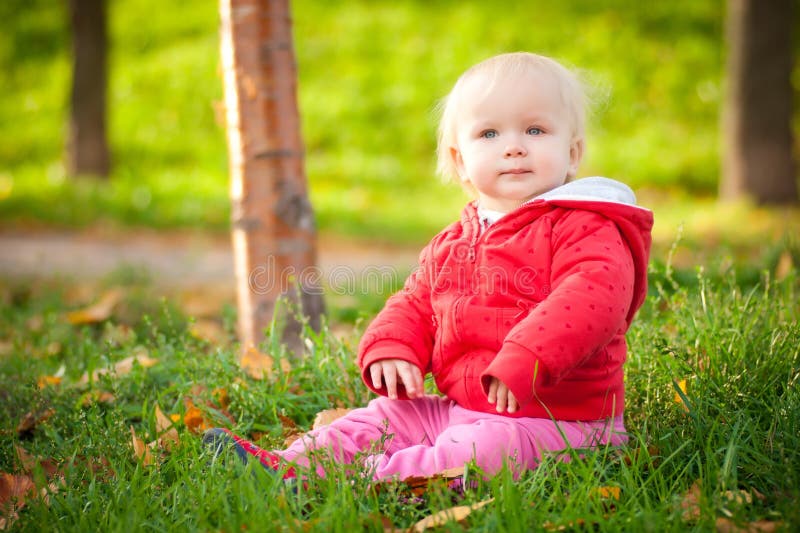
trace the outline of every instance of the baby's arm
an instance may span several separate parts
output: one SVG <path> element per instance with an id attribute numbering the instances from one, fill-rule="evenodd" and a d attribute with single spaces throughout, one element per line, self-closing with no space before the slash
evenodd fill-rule
<path id="1" fill-rule="evenodd" d="M 398 377 L 405 388 L 406 394 L 410 399 L 421 397 L 423 393 L 423 378 L 418 366 L 401 359 L 385 359 L 375 362 L 369 366 L 369 372 L 372 382 L 374 388 L 379 390 L 382 386 L 382 378 L 386 386 L 388 397 L 392 399 L 398 399 L 397 391 Z"/>

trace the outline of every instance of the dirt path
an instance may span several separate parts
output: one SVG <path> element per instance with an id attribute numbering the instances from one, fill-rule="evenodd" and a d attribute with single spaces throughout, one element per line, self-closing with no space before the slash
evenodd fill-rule
<path id="1" fill-rule="evenodd" d="M 234 274 L 230 241 L 223 236 L 212 237 L 195 233 L 145 232 L 115 234 L 96 231 L 87 232 L 67 231 L 37 231 L 33 232 L 0 232 L 0 279 L 60 278 L 79 281 L 99 279 L 125 267 L 146 271 L 155 285 L 183 288 L 197 286 L 233 286 Z M 367 245 L 324 238 L 319 239 L 319 265 L 323 276 L 333 277 L 367 272 L 371 269 L 393 268 L 402 276 L 416 264 L 418 249 Z"/>

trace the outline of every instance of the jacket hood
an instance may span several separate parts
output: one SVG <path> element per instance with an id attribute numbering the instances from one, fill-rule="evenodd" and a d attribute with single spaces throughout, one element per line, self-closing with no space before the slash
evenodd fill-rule
<path id="1" fill-rule="evenodd" d="M 529 201 L 544 200 L 576 200 L 609 202 L 636 206 L 636 198 L 632 189 L 623 183 L 605 177 L 589 177 L 567 183 L 540 195 Z"/>
<path id="2" fill-rule="evenodd" d="M 635 287 L 631 310 L 627 318 L 629 325 L 637 310 L 643 303 L 647 293 L 647 275 L 651 242 L 651 231 L 653 224 L 653 213 L 648 209 L 636 205 L 636 197 L 631 188 L 618 181 L 602 177 L 589 177 L 570 182 L 536 197 L 524 204 L 520 210 L 537 206 L 552 208 L 559 207 L 594 211 L 612 220 L 617 226 L 630 247 L 636 271 Z"/>

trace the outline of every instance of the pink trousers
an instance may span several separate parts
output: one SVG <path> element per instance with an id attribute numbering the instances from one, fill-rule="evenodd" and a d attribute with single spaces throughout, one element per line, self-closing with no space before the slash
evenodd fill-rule
<path id="1" fill-rule="evenodd" d="M 309 453 L 319 449 L 330 453 L 335 460 L 346 464 L 361 462 L 370 468 L 375 479 L 397 477 L 401 479 L 411 476 L 430 476 L 445 469 L 463 466 L 472 459 L 487 474 L 495 474 L 505 463 L 517 474 L 527 468 L 535 468 L 544 454 L 571 449 L 594 447 L 607 444 L 617 446 L 627 441 L 622 417 L 592 422 L 570 422 L 533 418 L 516 418 L 473 411 L 461 407 L 451 400 L 434 395 L 412 400 L 393 400 L 381 397 L 373 400 L 364 408 L 355 409 L 327 426 L 311 432 L 284 450 L 273 452 L 286 461 L 305 467 L 310 466 Z"/>

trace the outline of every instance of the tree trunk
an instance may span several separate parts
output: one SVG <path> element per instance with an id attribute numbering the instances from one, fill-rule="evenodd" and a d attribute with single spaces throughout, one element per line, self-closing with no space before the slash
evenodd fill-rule
<path id="1" fill-rule="evenodd" d="M 287 300 L 309 317 L 312 327 L 318 328 L 323 305 L 316 262 L 316 241 L 314 217 L 307 193 L 296 91 L 296 66 L 294 58 L 288 0 L 220 0 L 221 40 L 232 206 L 232 235 L 237 286 L 240 339 L 244 348 L 257 345 L 272 322 L 278 299 Z M 301 352 L 300 323 L 287 311 L 279 317 L 284 323 L 283 340 L 295 354 Z"/>
<path id="2" fill-rule="evenodd" d="M 105 0 L 69 0 L 69 6 L 72 34 L 73 70 L 70 104 L 70 115 L 67 144 L 67 171 L 69 175 L 90 175 L 107 178 L 110 168 L 110 158 L 106 132 L 107 41 L 107 21 Z"/>
<path id="3" fill-rule="evenodd" d="M 792 133 L 791 129 L 793 93 L 790 78 L 792 67 L 791 29 L 792 25 L 791 0 L 728 0 L 727 31 L 728 50 L 726 95 L 723 111 L 723 153 L 720 195 L 726 199 L 749 197 L 761 204 L 797 203 L 798 193 L 792 147 Z"/>

